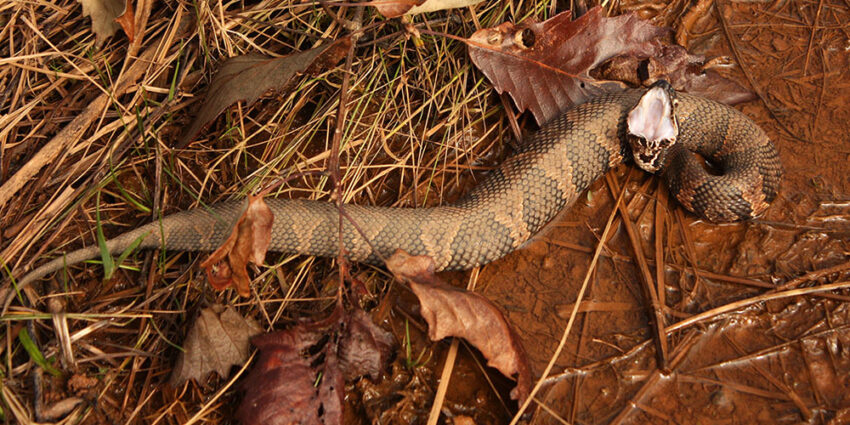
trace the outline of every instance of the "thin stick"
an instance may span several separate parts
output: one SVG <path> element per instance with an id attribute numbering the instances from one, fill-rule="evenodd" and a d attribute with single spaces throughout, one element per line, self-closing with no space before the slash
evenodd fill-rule
<path id="1" fill-rule="evenodd" d="M 643 283 L 644 292 L 650 304 L 653 326 L 657 337 L 656 341 L 658 352 L 659 367 L 666 372 L 668 369 L 668 350 L 666 337 L 663 331 L 665 324 L 662 310 L 663 304 L 661 304 L 655 285 L 655 281 L 649 268 L 641 243 L 640 238 L 629 215 L 628 208 L 620 202 L 618 208 L 620 212 L 622 222 L 632 245 L 635 256 L 635 262 L 638 267 Z M 625 188 L 624 184 L 622 191 L 618 186 L 617 182 L 608 174 L 606 177 L 607 182 L 613 193 L 622 192 Z"/>
<path id="2" fill-rule="evenodd" d="M 351 72 L 357 36 L 356 34 L 352 34 L 352 42 L 345 63 L 343 79 L 340 90 L 339 106 L 337 114 L 328 166 L 335 190 L 337 207 L 340 212 L 338 216 L 338 241 L 339 245 L 338 256 L 338 264 L 340 268 L 338 290 L 338 300 L 341 300 L 344 283 L 347 272 L 343 234 L 343 208 L 339 153 L 344 123 L 348 112 L 347 106 Z M 356 8 L 354 22 L 362 22 L 363 7 L 361 6 Z"/>
<path id="3" fill-rule="evenodd" d="M 737 310 L 755 304 L 767 301 L 797 296 L 807 295 L 822 292 L 850 288 L 850 281 L 839 282 L 815 287 L 791 290 L 775 293 L 769 293 L 743 300 L 731 303 L 703 312 L 669 326 L 665 330 L 667 334 L 686 328 L 703 321 L 719 315 Z"/>

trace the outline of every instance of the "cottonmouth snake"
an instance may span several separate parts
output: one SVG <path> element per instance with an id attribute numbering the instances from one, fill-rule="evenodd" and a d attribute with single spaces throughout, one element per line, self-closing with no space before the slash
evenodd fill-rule
<path id="1" fill-rule="evenodd" d="M 402 209 L 349 205 L 344 207 L 384 258 L 400 248 L 411 254 L 432 256 L 438 270 L 467 269 L 498 259 L 523 244 L 563 208 L 572 204 L 589 185 L 611 168 L 624 161 L 629 150 L 626 118 L 646 89 L 599 96 L 568 111 L 565 115 L 548 123 L 521 144 L 520 149 L 458 202 L 438 207 Z M 733 221 L 754 217 L 764 210 L 777 193 L 781 172 L 778 155 L 765 133 L 753 122 L 737 110 L 700 97 L 682 94 L 676 97 L 675 115 L 678 120 L 678 142 L 656 159 L 664 163 L 661 172 L 672 194 L 688 209 L 712 222 Z M 112 253 L 122 252 L 136 240 L 146 234 L 140 248 L 162 247 L 171 250 L 214 250 L 225 240 L 244 206 L 244 200 L 218 204 L 211 209 L 195 209 L 174 214 L 118 236 L 106 244 Z M 338 248 L 338 213 L 334 204 L 319 201 L 268 199 L 267 203 L 275 215 L 270 250 L 324 256 L 336 255 Z M 97 245 L 66 254 L 34 270 L 17 283 L 21 286 L 63 267 L 101 255 Z M 381 258 L 347 221 L 343 230 L 344 245 L 351 260 L 379 264 Z M 697 152 L 712 162 L 723 173 L 710 173 L 690 151 Z"/>

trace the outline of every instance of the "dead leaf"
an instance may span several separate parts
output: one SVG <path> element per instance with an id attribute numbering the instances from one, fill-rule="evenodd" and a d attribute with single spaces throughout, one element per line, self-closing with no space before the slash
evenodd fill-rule
<path id="1" fill-rule="evenodd" d="M 408 282 L 421 304 L 421 314 L 429 326 L 429 338 L 434 342 L 449 336 L 463 338 L 479 350 L 488 361 L 488 365 L 498 370 L 504 375 L 517 380 L 517 385 L 511 392 L 511 397 L 523 404 L 531 388 L 531 371 L 527 355 L 518 336 L 500 310 L 482 295 L 453 287 L 445 283 L 434 275 L 434 261 L 428 256 L 411 256 L 403 251 L 399 250 L 387 260 L 387 268 L 399 279 Z"/>
<path id="2" fill-rule="evenodd" d="M 287 330 L 261 335 L 251 341 L 260 351 L 259 358 L 243 384 L 245 395 L 237 413 L 239 420 L 245 424 L 287 425 L 292 423 L 303 424 L 341 424 L 343 415 L 344 382 L 366 374 L 376 379 L 386 366 L 394 343 L 392 335 L 375 325 L 366 313 L 358 309 L 351 312 L 344 311 L 340 303 L 329 318 L 319 321 L 299 324 Z"/>
<path id="3" fill-rule="evenodd" d="M 239 101 L 245 101 L 249 106 L 265 92 L 283 90 L 297 73 L 316 73 L 335 65 L 348 51 L 351 45 L 351 37 L 343 37 L 331 43 L 305 51 L 278 58 L 271 57 L 256 53 L 232 57 L 224 61 L 210 84 L 207 96 L 196 117 L 178 142 L 177 148 L 185 147 L 197 134 L 205 126 L 229 106 Z"/>
<path id="4" fill-rule="evenodd" d="M 386 18 L 393 18 L 405 15 L 409 15 L 425 13 L 442 10 L 458 8 L 470 6 L 479 3 L 484 0 L 387 0 L 376 0 L 370 3 Z"/>
<path id="5" fill-rule="evenodd" d="M 112 36 L 124 24 L 119 24 L 117 18 L 126 15 L 128 10 L 131 18 L 133 14 L 131 1 L 125 0 L 76 0 L 82 4 L 83 12 L 83 16 L 87 16 L 91 17 L 92 23 L 92 30 L 96 38 L 96 45 L 101 46 L 105 40 Z M 132 38 L 131 33 L 128 31 L 128 37 Z"/>
<path id="6" fill-rule="evenodd" d="M 210 284 L 217 290 L 223 290 L 230 286 L 235 286 L 240 296 L 246 297 L 250 296 L 250 284 L 251 280 L 246 266 L 250 262 L 256 265 L 262 265 L 270 242 L 274 215 L 261 196 L 248 195 L 247 207 L 236 223 L 228 239 L 200 265 L 205 269 Z"/>
<path id="7" fill-rule="evenodd" d="M 115 22 L 117 22 L 121 27 L 126 35 L 131 44 L 134 40 L 135 34 L 135 17 L 133 4 L 132 0 L 126 0 L 125 8 L 123 13 L 119 16 L 115 18 Z"/>
<path id="8" fill-rule="evenodd" d="M 604 17 L 602 8 L 597 6 L 575 21 L 570 21 L 570 12 L 563 12 L 541 23 L 534 22 L 517 25 L 504 23 L 496 27 L 476 31 L 467 41 L 470 56 L 474 64 L 487 76 L 499 93 L 508 92 L 520 110 L 530 109 L 539 125 L 560 115 L 572 106 L 605 91 L 620 89 L 624 85 L 611 81 L 599 81 L 590 76 L 589 71 L 610 58 L 621 55 L 649 57 L 658 51 L 657 38 L 668 33 L 668 30 L 656 27 L 632 14 L 627 14 L 610 18 Z"/>
<path id="9" fill-rule="evenodd" d="M 394 344 L 394 339 L 392 335 L 376 325 L 365 311 L 356 308 L 346 319 L 348 333 L 340 342 L 339 351 L 345 379 L 352 380 L 361 376 L 370 376 L 374 381 L 380 377 L 380 373 L 389 362 Z"/>
<path id="10" fill-rule="evenodd" d="M 189 331 L 183 344 L 184 351 L 180 355 L 170 378 L 170 384 L 175 387 L 188 379 L 200 380 L 205 378 L 209 372 L 215 371 L 222 377 L 227 377 L 230 368 L 235 365 L 242 365 L 248 358 L 250 354 L 249 338 L 262 332 L 261 328 L 254 320 L 244 318 L 231 307 L 224 308 L 218 304 L 209 308 L 202 309 L 200 314 Z"/>
<path id="11" fill-rule="evenodd" d="M 705 97 L 723 103 L 732 105 L 756 99 L 756 95 L 736 82 L 723 77 L 717 72 L 710 68 L 704 57 L 688 53 L 686 49 L 677 45 L 664 45 L 658 55 L 649 58 L 647 86 L 660 79 L 668 79 L 676 90 Z"/>
<path id="12" fill-rule="evenodd" d="M 611 59 L 598 67 L 598 78 L 623 80 L 636 85 L 648 86 L 660 79 L 665 79 L 677 90 L 705 97 L 726 104 L 732 105 L 756 99 L 755 94 L 734 81 L 725 78 L 712 68 L 712 63 L 719 62 L 720 57 L 707 62 L 703 56 L 689 54 L 685 48 L 677 45 L 659 45 L 658 54 L 648 58 L 641 58 L 633 56 L 619 56 Z"/>

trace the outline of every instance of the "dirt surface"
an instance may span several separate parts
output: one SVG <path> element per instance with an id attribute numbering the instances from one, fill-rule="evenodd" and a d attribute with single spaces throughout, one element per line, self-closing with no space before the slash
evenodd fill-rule
<path id="1" fill-rule="evenodd" d="M 783 298 L 743 308 L 666 334 L 668 371 L 661 371 L 651 311 L 634 251 L 640 248 L 648 260 L 666 329 L 692 315 L 767 292 L 844 281 L 850 271 L 850 177 L 848 173 L 850 121 L 850 86 L 846 82 L 850 68 L 850 8 L 846 2 L 717 2 L 694 29 L 689 50 L 711 56 L 728 55 L 741 65 L 726 73 L 744 84 L 751 80 L 760 99 L 739 108 L 765 128 L 779 148 L 785 173 L 780 195 L 765 215 L 751 222 L 717 226 L 696 221 L 668 199 L 654 179 L 625 168 L 611 172 L 618 181 L 628 180 L 625 201 L 641 242 L 635 248 L 619 218 L 597 269 L 591 276 L 577 322 L 557 360 L 543 398 L 546 409 L 538 408 L 534 423 L 764 423 L 848 423 L 850 375 L 848 296 Z M 538 373 L 545 368 L 560 339 L 614 201 L 608 186 L 598 183 L 587 196 L 527 247 L 482 270 L 483 293 L 505 308 L 525 341 Z"/>

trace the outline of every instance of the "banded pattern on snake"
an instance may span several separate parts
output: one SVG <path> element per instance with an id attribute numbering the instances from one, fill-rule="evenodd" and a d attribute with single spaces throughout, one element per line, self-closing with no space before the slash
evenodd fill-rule
<path id="1" fill-rule="evenodd" d="M 609 169 L 626 160 L 634 142 L 627 133 L 629 113 L 649 91 L 632 89 L 593 98 L 545 125 L 521 144 L 520 149 L 458 202 L 433 208 L 402 209 L 349 205 L 345 209 L 380 253 L 376 253 L 348 222 L 343 229 L 344 244 L 352 261 L 377 263 L 400 248 L 413 255 L 431 255 L 438 270 L 466 269 L 491 262 L 518 248 L 565 207 L 572 205 L 586 188 Z M 781 173 L 778 153 L 762 129 L 736 109 L 699 97 L 683 94 L 675 95 L 673 112 L 679 129 L 675 144 L 661 143 L 662 152 L 656 157 L 636 157 L 637 164 L 655 161 L 672 194 L 688 209 L 711 222 L 732 221 L 751 218 L 764 211 L 777 194 Z M 146 235 L 140 247 L 174 250 L 215 250 L 226 238 L 246 203 L 237 201 L 215 205 L 211 210 L 195 209 L 177 213 L 113 238 L 106 244 L 112 253 L 122 252 L 141 236 Z M 338 249 L 338 211 L 333 204 L 319 201 L 270 199 L 266 200 L 275 216 L 270 250 L 333 257 Z M 20 287 L 59 269 L 101 255 L 98 246 L 74 251 L 51 261 L 24 276 L 18 283 Z M 719 176 L 708 172 L 692 152 L 697 152 L 722 171 Z"/>

